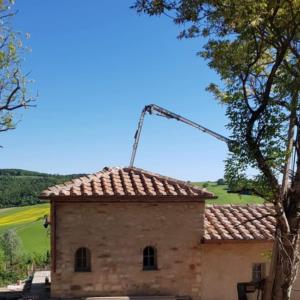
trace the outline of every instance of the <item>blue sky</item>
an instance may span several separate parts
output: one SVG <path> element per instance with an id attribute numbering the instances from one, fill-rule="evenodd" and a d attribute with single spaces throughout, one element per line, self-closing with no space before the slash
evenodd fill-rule
<path id="1" fill-rule="evenodd" d="M 155 103 L 225 135 L 229 135 L 224 127 L 226 123 L 225 109 L 215 101 L 212 95 L 204 90 L 207 85 L 218 80 L 216 74 L 206 66 L 206 62 L 195 55 L 203 43 L 200 39 L 180 41 L 176 38 L 179 29 L 167 18 L 152 18 L 138 15 L 129 7 L 134 1 L 60 0 L 45 1 L 35 0 L 18 1 L 15 5 L 19 11 L 13 26 L 24 33 L 29 32 L 32 38 L 27 42 L 33 51 L 26 56 L 23 68 L 25 72 L 31 71 L 31 76 L 35 81 L 32 91 L 39 94 L 36 108 L 20 112 L 20 122 L 16 130 L 1 134 L 0 168 L 20 168 L 44 172 L 65 174 L 72 173 L 95 172 L 106 166 L 125 166 L 129 164 L 134 135 L 141 110 L 146 104 Z M 187 180 L 214 180 L 223 176 L 227 148 L 225 144 L 190 127 L 172 120 L 147 115 L 135 163 L 137 167 Z"/>

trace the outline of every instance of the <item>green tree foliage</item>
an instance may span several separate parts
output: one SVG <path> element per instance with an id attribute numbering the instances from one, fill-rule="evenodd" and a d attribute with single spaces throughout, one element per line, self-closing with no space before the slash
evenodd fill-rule
<path id="1" fill-rule="evenodd" d="M 222 104 L 226 105 L 226 114 L 229 120 L 228 124 L 233 142 L 226 165 L 226 180 L 227 184 L 246 181 L 249 168 L 256 170 L 257 175 L 251 178 L 251 184 L 255 192 L 274 204 L 277 219 L 276 240 L 274 244 L 272 264 L 265 295 L 266 299 L 289 299 L 292 285 L 296 277 L 299 258 L 298 243 L 300 220 L 300 163 L 299 159 L 296 168 L 296 173 L 288 189 L 286 173 L 292 152 L 294 130 L 297 129 L 297 156 L 300 156 L 299 90 L 300 86 L 300 0 L 251 0 L 243 1 L 221 0 L 137 0 L 133 7 L 140 13 L 151 15 L 166 15 L 183 28 L 178 38 L 191 38 L 200 37 L 207 38 L 207 42 L 198 54 L 208 61 L 208 65 L 218 73 L 222 81 L 220 85 L 212 83 L 208 88 Z M 284 184 L 281 185 L 281 170 L 284 170 Z"/>
<path id="2" fill-rule="evenodd" d="M 222 178 L 221 178 L 217 180 L 217 185 L 225 185 L 225 180 Z"/>
<path id="3" fill-rule="evenodd" d="M 39 267 L 43 268 L 48 267 L 49 269 L 50 261 L 50 252 L 48 251 L 42 254 L 33 253 L 24 257 L 26 259 L 26 263 L 35 267 Z"/>
<path id="4" fill-rule="evenodd" d="M 255 168 L 266 178 L 271 181 L 268 191 L 263 191 L 265 198 L 272 200 L 278 189 L 278 181 L 276 177 L 286 157 L 287 129 L 289 124 L 291 111 L 300 108 L 292 100 L 292 95 L 298 93 L 299 85 L 299 44 L 300 34 L 299 30 L 300 6 L 300 1 L 244 1 L 240 2 L 230 1 L 196 1 L 190 0 L 176 1 L 154 0 L 138 0 L 133 7 L 140 13 L 144 12 L 150 15 L 158 15 L 165 14 L 172 18 L 176 24 L 182 25 L 186 28 L 179 33 L 179 38 L 208 37 L 208 41 L 198 54 L 207 60 L 210 67 L 214 69 L 220 76 L 223 83 L 219 86 L 213 83 L 208 87 L 220 102 L 226 105 L 227 109 L 226 113 L 229 119 L 228 127 L 232 133 L 231 138 L 236 142 L 227 165 L 227 179 L 246 178 L 246 171 L 249 166 Z"/>
<path id="5" fill-rule="evenodd" d="M 1 246 L 0 247 L 0 274 L 6 270 L 5 255 L 3 250 Z"/>
<path id="6" fill-rule="evenodd" d="M 6 268 L 11 271 L 13 270 L 15 265 L 19 262 L 20 258 L 22 255 L 22 244 L 21 240 L 14 229 L 10 229 L 6 231 L 5 231 L 1 237 L 0 238 L 0 248 L 2 249 L 6 263 Z"/>
<path id="7" fill-rule="evenodd" d="M 19 280 L 23 280 L 31 274 L 31 270 L 38 268 L 49 268 L 50 260 L 50 254 L 48 251 L 43 254 L 32 253 L 28 254 L 24 254 L 22 243 L 15 230 L 9 229 L 3 233 L 0 237 L 0 287 L 8 284 L 15 283 Z"/>
<path id="8" fill-rule="evenodd" d="M 13 9 L 14 0 L 1 0 L 0 3 L 0 132 L 9 130 L 15 128 L 16 122 L 13 117 L 13 112 L 18 109 L 23 108 L 27 108 L 31 106 L 34 98 L 27 95 L 27 87 L 30 80 L 22 72 L 21 67 L 22 59 L 26 50 L 28 50 L 24 44 L 25 37 L 21 34 L 13 29 L 12 22 L 13 19 L 16 14 Z"/>
<path id="9" fill-rule="evenodd" d="M 19 206 L 30 205 L 40 203 L 38 196 L 41 192 L 43 190 L 50 186 L 58 184 L 79 176 L 81 176 L 84 174 L 62 175 L 55 175 L 35 172 L 17 169 L 0 169 L 0 208 L 15 206 Z"/>

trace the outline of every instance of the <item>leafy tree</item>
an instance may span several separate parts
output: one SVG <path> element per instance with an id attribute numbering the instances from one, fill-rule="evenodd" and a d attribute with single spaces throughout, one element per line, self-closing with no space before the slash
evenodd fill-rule
<path id="1" fill-rule="evenodd" d="M 0 247 L 2 250 L 4 255 L 7 262 L 7 268 L 12 271 L 14 266 L 18 263 L 18 261 L 22 254 L 22 243 L 20 239 L 15 230 L 11 229 L 7 230 L 6 230 L 0 238 Z"/>
<path id="2" fill-rule="evenodd" d="M 0 286 L 6 284 L 15 283 L 17 279 L 22 279 L 26 277 L 30 263 L 28 260 L 28 254 L 23 253 L 23 248 L 22 243 L 20 238 L 17 234 L 15 230 L 9 229 L 4 232 L 0 237 Z"/>
<path id="3" fill-rule="evenodd" d="M 217 72 L 222 80 L 222 85 L 211 84 L 208 88 L 220 102 L 227 106 L 226 114 L 229 120 L 228 127 L 231 131 L 232 146 L 226 165 L 226 179 L 228 183 L 247 179 L 247 170 L 251 168 L 256 170 L 257 174 L 251 182 L 257 193 L 274 204 L 277 222 L 275 240 L 272 255 L 271 269 L 266 286 L 265 299 L 289 299 L 293 282 L 296 276 L 299 258 L 300 194 L 300 160 L 295 165 L 295 173 L 290 183 L 288 173 L 294 141 L 296 145 L 295 154 L 299 158 L 300 152 L 299 92 L 300 82 L 300 0 L 249 0 L 245 1 L 215 0 L 137 0 L 133 7 L 137 12 L 151 15 L 167 15 L 177 24 L 184 28 L 179 34 L 179 38 L 188 38 L 205 37 L 207 41 L 199 55 L 208 61 L 208 65 Z"/>
<path id="4" fill-rule="evenodd" d="M 246 178 L 238 178 L 240 179 L 233 180 L 229 180 L 228 183 L 228 192 L 234 193 L 247 194 L 258 194 L 259 197 L 262 194 L 256 192 L 257 188 L 257 183 L 255 180 Z"/>
<path id="5" fill-rule="evenodd" d="M 21 59 L 26 49 L 22 42 L 23 37 L 21 34 L 15 31 L 12 26 L 12 20 L 16 13 L 12 10 L 13 0 L 1 0 L 0 3 L 0 132 L 6 131 L 15 128 L 16 123 L 13 117 L 13 112 L 18 109 L 23 108 L 27 108 L 31 106 L 34 98 L 27 96 L 27 86 L 29 81 L 26 75 L 23 74 L 21 68 Z"/>
<path id="6" fill-rule="evenodd" d="M 222 178 L 221 178 L 217 180 L 217 185 L 225 185 L 225 180 Z"/>

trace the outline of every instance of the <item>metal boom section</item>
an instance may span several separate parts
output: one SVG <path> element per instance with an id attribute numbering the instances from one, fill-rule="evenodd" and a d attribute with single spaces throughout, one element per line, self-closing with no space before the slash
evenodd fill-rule
<path id="1" fill-rule="evenodd" d="M 228 144 L 229 149 L 232 145 L 232 141 L 226 137 L 215 132 L 205 127 L 190 120 L 179 115 L 169 111 L 157 105 L 153 104 L 144 107 L 141 114 L 136 132 L 134 137 L 134 141 L 131 159 L 130 164 L 131 168 L 134 164 L 134 162 L 142 129 L 145 115 L 148 111 L 149 114 L 153 114 L 170 119 L 174 119 L 178 121 L 182 122 L 195 128 L 201 130 L 201 131 L 210 135 Z"/>

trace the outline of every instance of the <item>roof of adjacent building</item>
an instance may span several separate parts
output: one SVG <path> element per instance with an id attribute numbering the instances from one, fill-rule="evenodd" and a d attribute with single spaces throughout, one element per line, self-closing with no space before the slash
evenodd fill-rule
<path id="1" fill-rule="evenodd" d="M 274 217 L 275 213 L 274 208 L 272 204 L 256 204 L 254 205 L 206 205 L 205 214 L 205 225 L 204 242 L 244 241 L 248 241 L 252 240 L 259 241 L 272 241 L 275 233 L 275 227 L 276 221 Z"/>
<path id="2" fill-rule="evenodd" d="M 96 198 L 105 196 L 105 198 L 112 196 L 126 196 L 124 200 L 131 198 L 127 196 L 146 196 L 144 199 L 154 199 L 149 196 L 174 196 L 172 201 L 176 201 L 176 195 L 179 202 L 184 198 L 186 199 L 195 198 L 193 200 L 215 198 L 214 194 L 210 193 L 206 189 L 194 186 L 186 182 L 178 180 L 133 167 L 126 167 L 122 168 L 118 167 L 110 168 L 106 167 L 102 171 L 89 175 L 74 179 L 63 184 L 56 185 L 48 188 L 41 193 L 40 198 L 45 199 L 54 198 L 81 197 L 88 198 Z"/>

